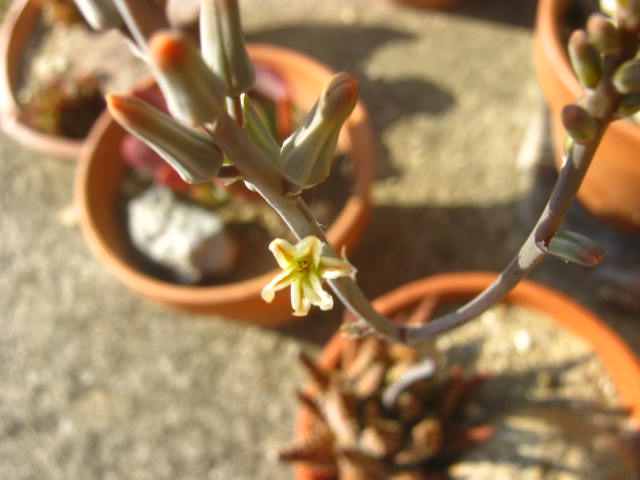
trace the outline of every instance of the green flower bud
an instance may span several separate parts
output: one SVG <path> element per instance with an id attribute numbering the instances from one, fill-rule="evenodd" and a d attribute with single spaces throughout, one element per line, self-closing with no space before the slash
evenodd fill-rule
<path id="1" fill-rule="evenodd" d="M 144 141 L 175 169 L 184 181 L 191 184 L 207 183 L 215 178 L 222 164 L 223 155 L 209 137 L 181 124 L 143 101 L 134 97 L 112 94 L 108 94 L 107 99 L 109 111 L 119 124 L 129 132 Z"/>
<path id="2" fill-rule="evenodd" d="M 355 78 L 345 73 L 340 73 L 333 77 L 310 112 L 305 118 L 301 126 L 284 142 L 281 150 L 280 169 L 285 178 L 297 187 L 292 193 L 296 194 L 307 188 L 317 185 L 326 179 L 329 174 L 339 135 L 340 129 L 356 105 L 358 94 L 358 86 Z"/>
<path id="3" fill-rule="evenodd" d="M 277 166 L 280 158 L 280 147 L 266 123 L 251 101 L 247 94 L 242 94 L 241 98 L 243 110 L 245 118 L 245 127 L 249 136 L 253 141 L 267 156 Z"/>
<path id="4" fill-rule="evenodd" d="M 595 88 L 602 77 L 602 63 L 599 52 L 591 45 L 587 42 L 587 33 L 583 30 L 575 30 L 569 39 L 568 50 L 570 61 L 574 71 L 579 81 L 584 87 L 591 88 Z"/>
<path id="5" fill-rule="evenodd" d="M 169 109 L 174 116 L 183 122 L 193 125 L 200 125 L 213 122 L 226 111 L 225 102 L 225 88 L 222 82 L 209 68 L 205 63 L 197 50 L 185 36 L 178 32 L 168 31 L 161 31 L 154 35 L 149 44 L 151 59 L 154 67 L 156 79 L 167 101 Z"/>
<path id="6" fill-rule="evenodd" d="M 588 112 L 579 106 L 574 104 L 571 104 L 564 107 L 561 114 L 562 122 L 568 133 L 575 142 L 580 143 L 585 143 L 594 139 L 597 133 L 598 127 L 596 120 L 590 116 Z"/>
<path id="7" fill-rule="evenodd" d="M 589 18 L 587 24 L 588 40 L 592 44 L 604 54 L 614 54 L 620 51 L 621 47 L 621 40 L 619 32 L 614 23 L 606 16 L 600 13 L 594 13 Z"/>
<path id="8" fill-rule="evenodd" d="M 640 92 L 621 96 L 618 101 L 618 105 L 617 114 L 623 117 L 630 116 L 640 111 Z"/>
<path id="9" fill-rule="evenodd" d="M 212 70 L 225 81 L 229 95 L 236 96 L 251 89 L 255 82 L 255 72 L 246 50 L 237 0 L 203 0 L 201 4 L 200 19 L 200 28 L 201 48 L 203 57 Z"/>
<path id="10" fill-rule="evenodd" d="M 615 72 L 612 79 L 614 85 L 617 91 L 622 94 L 631 94 L 640 92 L 640 59 L 633 59 L 622 63 Z"/>
<path id="11" fill-rule="evenodd" d="M 580 265 L 589 267 L 597 265 L 601 262 L 604 256 L 604 250 L 592 240 L 585 236 L 575 232 L 569 231 L 560 231 L 548 242 L 547 249 L 547 253 L 558 257 L 564 261 L 576 263 Z"/>
<path id="12" fill-rule="evenodd" d="M 609 96 L 606 93 L 596 90 L 589 92 L 583 99 L 579 99 L 577 103 L 581 106 L 594 118 L 601 119 L 605 116 L 610 104 Z"/>
<path id="13" fill-rule="evenodd" d="M 110 0 L 75 0 L 75 3 L 85 20 L 93 30 L 99 31 L 103 31 L 119 27 L 123 22 L 116 8 Z"/>

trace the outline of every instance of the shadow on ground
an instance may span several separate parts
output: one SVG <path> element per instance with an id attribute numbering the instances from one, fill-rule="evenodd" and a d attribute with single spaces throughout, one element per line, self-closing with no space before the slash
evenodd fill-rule
<path id="1" fill-rule="evenodd" d="M 447 13 L 457 15 L 465 16 L 472 19 L 495 23 L 500 23 L 523 28 L 533 30 L 535 23 L 535 16 L 537 5 L 537 0 L 466 0 L 457 6 L 447 10 Z"/>

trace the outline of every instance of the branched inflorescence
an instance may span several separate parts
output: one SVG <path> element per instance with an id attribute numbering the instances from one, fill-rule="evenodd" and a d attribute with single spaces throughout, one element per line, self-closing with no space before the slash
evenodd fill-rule
<path id="1" fill-rule="evenodd" d="M 264 120 L 248 98 L 247 93 L 253 86 L 255 74 L 245 48 L 237 0 L 202 0 L 200 12 L 200 46 L 194 45 L 186 34 L 170 29 L 163 11 L 154 0 L 75 0 L 89 24 L 99 30 L 118 28 L 129 40 L 134 52 L 148 64 L 168 103 L 170 117 L 134 97 L 110 94 L 107 101 L 111 113 L 124 128 L 147 143 L 189 183 L 208 183 L 230 168 L 251 188 L 257 192 L 278 212 L 299 242 L 313 236 L 321 247 L 323 258 L 340 263 L 341 259 L 327 242 L 323 232 L 299 194 L 325 180 L 329 174 L 340 129 L 357 102 L 358 86 L 354 78 L 346 73 L 337 74 L 326 87 L 315 105 L 298 127 L 281 145 L 274 139 Z M 584 89 L 584 96 L 563 110 L 562 119 L 568 132 L 564 165 L 548 203 L 539 220 L 515 257 L 492 285 L 467 304 L 440 318 L 421 326 L 400 326 L 376 312 L 351 275 L 323 276 L 335 294 L 363 323 L 387 339 L 411 344 L 469 321 L 498 302 L 548 254 L 589 266 L 601 262 L 603 251 L 580 233 L 559 231 L 562 220 L 580 185 L 607 125 L 616 119 L 640 110 L 640 60 L 636 59 L 640 26 L 640 0 L 602 1 L 606 15 L 599 13 L 590 16 L 585 30 L 573 32 L 568 47 L 572 65 Z M 291 280 L 290 285 L 298 289 L 292 295 L 296 314 L 306 313 L 312 303 L 326 309 L 331 303 L 322 287 L 299 288 L 303 283 Z M 267 289 L 267 301 L 282 285 L 273 290 Z"/>

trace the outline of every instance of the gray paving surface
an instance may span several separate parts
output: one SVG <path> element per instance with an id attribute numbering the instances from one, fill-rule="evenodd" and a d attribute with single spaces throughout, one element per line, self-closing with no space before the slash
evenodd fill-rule
<path id="1" fill-rule="evenodd" d="M 295 409 L 291 391 L 304 379 L 293 359 L 298 348 L 317 349 L 338 323 L 338 311 L 309 318 L 292 327 L 276 331 L 237 325 L 219 318 L 189 316 L 165 311 L 135 296 L 113 278 L 89 252 L 78 229 L 62 221 L 72 202 L 73 165 L 35 154 L 0 133 L 0 406 L 0 479 L 288 479 L 291 470 L 272 461 L 271 452 L 290 437 Z M 377 134 L 378 176 L 373 194 L 375 208 L 361 247 L 351 260 L 359 267 L 362 285 L 372 297 L 405 282 L 438 272 L 469 269 L 500 269 L 515 251 L 536 204 L 528 189 L 532 180 L 515 161 L 526 129 L 542 103 L 531 60 L 534 0 L 471 0 L 450 12 L 418 11 L 378 0 L 242 0 L 249 40 L 280 44 L 306 52 L 338 70 L 348 70 L 357 76 Z M 593 273 L 548 259 L 535 274 L 537 279 L 554 285 L 594 307 L 640 351 L 640 323 L 637 312 L 611 307 L 595 295 Z"/>

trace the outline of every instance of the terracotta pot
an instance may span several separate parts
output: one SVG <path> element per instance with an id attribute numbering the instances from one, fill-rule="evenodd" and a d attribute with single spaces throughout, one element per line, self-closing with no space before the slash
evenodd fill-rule
<path id="1" fill-rule="evenodd" d="M 631 121 L 624 119 L 615 122 L 609 126 L 578 194 L 578 199 L 592 213 L 608 223 L 635 232 L 640 232 L 640 164 L 637 157 L 640 146 L 640 127 Z M 560 119 L 560 113 L 563 106 L 576 101 L 582 94 L 582 90 L 570 66 L 560 28 L 566 12 L 572 0 L 539 0 L 534 44 L 535 64 L 539 82 L 550 107 L 556 156 L 556 164 L 560 166 L 562 159 L 562 148 L 565 132 Z"/>
<path id="2" fill-rule="evenodd" d="M 39 131 L 21 122 L 19 118 L 20 107 L 16 98 L 16 92 L 18 91 L 21 65 L 21 60 L 29 39 L 41 15 L 41 8 L 38 3 L 31 0 L 15 0 L 7 13 L 0 29 L 1 68 L 0 75 L 0 117 L 3 130 L 13 138 L 27 147 L 42 153 L 74 161 L 79 157 L 82 146 L 83 140 L 71 139 Z"/>
<path id="3" fill-rule="evenodd" d="M 640 362 L 621 338 L 595 315 L 561 293 L 531 281 L 524 280 L 505 298 L 505 302 L 524 306 L 545 313 L 562 328 L 586 341 L 602 362 L 616 387 L 623 403 L 630 408 L 630 417 L 640 426 Z M 414 306 L 426 296 L 435 296 L 440 303 L 456 300 L 466 300 L 476 295 L 495 280 L 497 274 L 485 272 L 469 272 L 436 275 L 400 287 L 374 301 L 375 309 L 386 315 L 390 315 L 400 310 Z M 338 365 L 343 348 L 351 341 L 338 334 L 327 343 L 317 360 L 318 365 L 326 371 Z M 297 421 L 296 436 L 300 439 L 305 437 L 313 424 L 314 418 L 312 413 L 305 409 L 301 409 Z M 294 467 L 296 480 L 314 480 L 327 479 L 307 465 L 299 464 Z"/>
<path id="4" fill-rule="evenodd" d="M 159 280 L 133 267 L 124 250 L 122 229 L 114 208 L 118 185 L 125 172 L 125 166 L 117 151 L 124 132 L 106 112 L 98 121 L 90 133 L 80 159 L 75 188 L 76 200 L 79 207 L 82 230 L 93 252 L 120 281 L 142 296 L 165 305 L 192 312 L 210 313 L 257 324 L 275 326 L 293 321 L 289 296 L 285 291 L 278 295 L 270 305 L 262 301 L 259 294 L 262 288 L 277 272 L 273 271 L 242 282 L 215 286 L 185 286 Z M 328 239 L 338 250 L 344 245 L 351 250 L 360 238 L 370 209 L 369 190 L 374 177 L 375 152 L 372 134 L 364 107 L 359 103 L 346 123 L 341 136 L 340 144 L 349 154 L 354 163 L 354 181 L 350 195 L 335 221 L 327 232 Z M 307 57 L 284 48 L 264 45 L 251 45 L 248 52 L 254 61 L 271 65 L 289 84 L 293 103 L 305 110 L 310 109 L 332 74 L 326 67 Z"/>
<path id="5" fill-rule="evenodd" d="M 390 0 L 396 3 L 401 4 L 417 8 L 424 8 L 445 9 L 450 8 L 454 6 L 463 2 L 465 0 Z"/>

